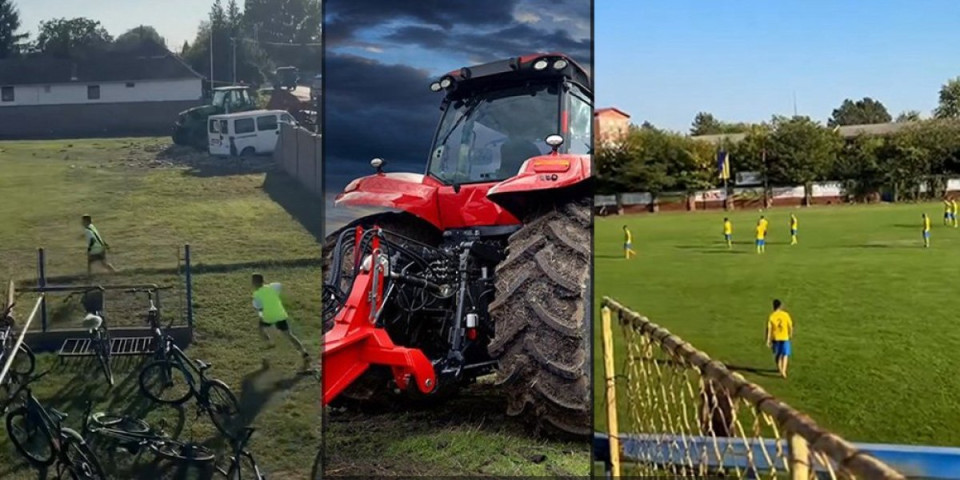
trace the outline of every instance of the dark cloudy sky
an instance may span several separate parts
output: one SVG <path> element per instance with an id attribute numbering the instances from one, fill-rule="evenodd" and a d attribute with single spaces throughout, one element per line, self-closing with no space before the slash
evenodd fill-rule
<path id="1" fill-rule="evenodd" d="M 327 0 L 325 4 L 325 160 L 325 189 L 329 196 L 336 195 L 352 178 L 373 173 L 368 161 L 378 156 L 388 161 L 387 171 L 423 172 L 439 114 L 440 94 L 429 91 L 429 84 L 443 74 L 461 67 L 537 52 L 558 51 L 569 54 L 586 69 L 591 70 L 591 0 Z M 352 215 L 327 208 L 328 232 L 340 225 Z"/>

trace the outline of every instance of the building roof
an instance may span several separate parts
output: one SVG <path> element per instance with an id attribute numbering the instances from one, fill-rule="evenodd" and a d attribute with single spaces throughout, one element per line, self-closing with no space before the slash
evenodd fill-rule
<path id="1" fill-rule="evenodd" d="M 203 78 L 200 74 L 192 69 L 178 57 L 165 49 L 149 51 L 143 50 L 131 52 L 109 52 L 101 53 L 78 60 L 40 57 L 0 59 L 0 85 L 58 84 L 69 83 L 86 83 L 186 79 Z"/>
<path id="2" fill-rule="evenodd" d="M 594 113 L 595 116 L 599 116 L 601 114 L 611 112 L 616 113 L 626 118 L 630 118 L 630 115 L 623 111 L 617 108 L 613 107 L 608 107 L 606 108 L 596 109 Z"/>
<path id="3" fill-rule="evenodd" d="M 852 138 L 861 135 L 873 135 L 880 136 L 895 133 L 915 124 L 915 122 L 899 122 L 895 123 L 852 125 L 835 127 L 839 135 L 844 138 Z M 738 142 L 746 137 L 746 133 L 734 133 L 732 134 L 719 134 L 692 136 L 691 138 L 712 143 L 719 143 L 725 140 L 732 142 Z"/>

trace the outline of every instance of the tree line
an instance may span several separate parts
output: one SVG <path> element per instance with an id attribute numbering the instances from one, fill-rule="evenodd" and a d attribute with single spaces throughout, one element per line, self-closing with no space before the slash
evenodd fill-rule
<path id="1" fill-rule="evenodd" d="M 649 192 L 655 199 L 665 192 L 691 193 L 723 186 L 718 164 L 718 152 L 726 152 L 730 163 L 730 187 L 739 172 L 755 172 L 762 178 L 765 191 L 777 186 L 803 186 L 807 203 L 811 199 L 813 183 L 824 181 L 838 181 L 849 201 L 866 201 L 886 193 L 893 201 L 918 199 L 943 195 L 948 177 L 960 177 L 960 81 L 959 77 L 948 82 L 941 88 L 939 105 L 931 118 L 921 119 L 918 112 L 905 112 L 896 119 L 901 124 L 881 134 L 865 134 L 844 138 L 839 132 L 838 126 L 888 123 L 893 120 L 881 103 L 868 98 L 859 101 L 845 100 L 824 125 L 806 116 L 774 116 L 770 121 L 757 124 L 737 124 L 718 121 L 710 114 L 702 112 L 695 117 L 689 135 L 660 129 L 646 122 L 640 126 L 633 125 L 621 141 L 597 146 L 595 158 L 599 194 L 610 195 L 631 192 Z M 736 142 L 728 135 L 704 139 L 695 136 L 709 134 L 738 134 Z"/>
<path id="2" fill-rule="evenodd" d="M 270 82 L 275 67 L 291 65 L 308 72 L 321 72 L 321 0 L 245 0 L 242 12 L 236 0 L 214 0 L 206 20 L 202 22 L 193 41 L 171 47 L 153 26 L 139 26 L 113 37 L 99 21 L 87 18 L 55 18 L 42 21 L 33 36 L 23 32 L 18 8 L 12 0 L 0 0 L 0 59 L 19 57 L 45 57 L 79 59 L 87 55 L 113 51 L 130 51 L 148 41 L 164 46 L 178 54 L 195 70 L 208 76 L 212 73 L 217 83 L 244 83 L 255 85 Z M 213 72 L 210 61 L 211 45 L 213 49 Z M 234 58 L 236 63 L 236 74 L 234 78 Z"/>

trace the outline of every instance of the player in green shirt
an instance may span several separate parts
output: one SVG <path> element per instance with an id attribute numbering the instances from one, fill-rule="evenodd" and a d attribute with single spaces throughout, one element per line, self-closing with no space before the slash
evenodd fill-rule
<path id="1" fill-rule="evenodd" d="M 280 295 L 281 285 L 277 283 L 265 284 L 263 275 L 254 273 L 252 277 L 253 293 L 253 305 L 260 317 L 259 330 L 262 337 L 272 346 L 272 341 L 266 329 L 270 327 L 274 327 L 281 331 L 301 354 L 303 361 L 303 371 L 311 371 L 310 357 L 300 340 L 290 331 L 289 317 L 282 303 Z"/>

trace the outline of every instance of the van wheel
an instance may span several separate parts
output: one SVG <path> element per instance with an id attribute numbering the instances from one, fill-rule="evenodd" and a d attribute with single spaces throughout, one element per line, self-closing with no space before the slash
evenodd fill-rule
<path id="1" fill-rule="evenodd" d="M 242 150 L 240 154 L 241 158 L 245 159 L 249 159 L 255 156 L 256 152 L 254 148 L 252 147 L 247 147 Z"/>

